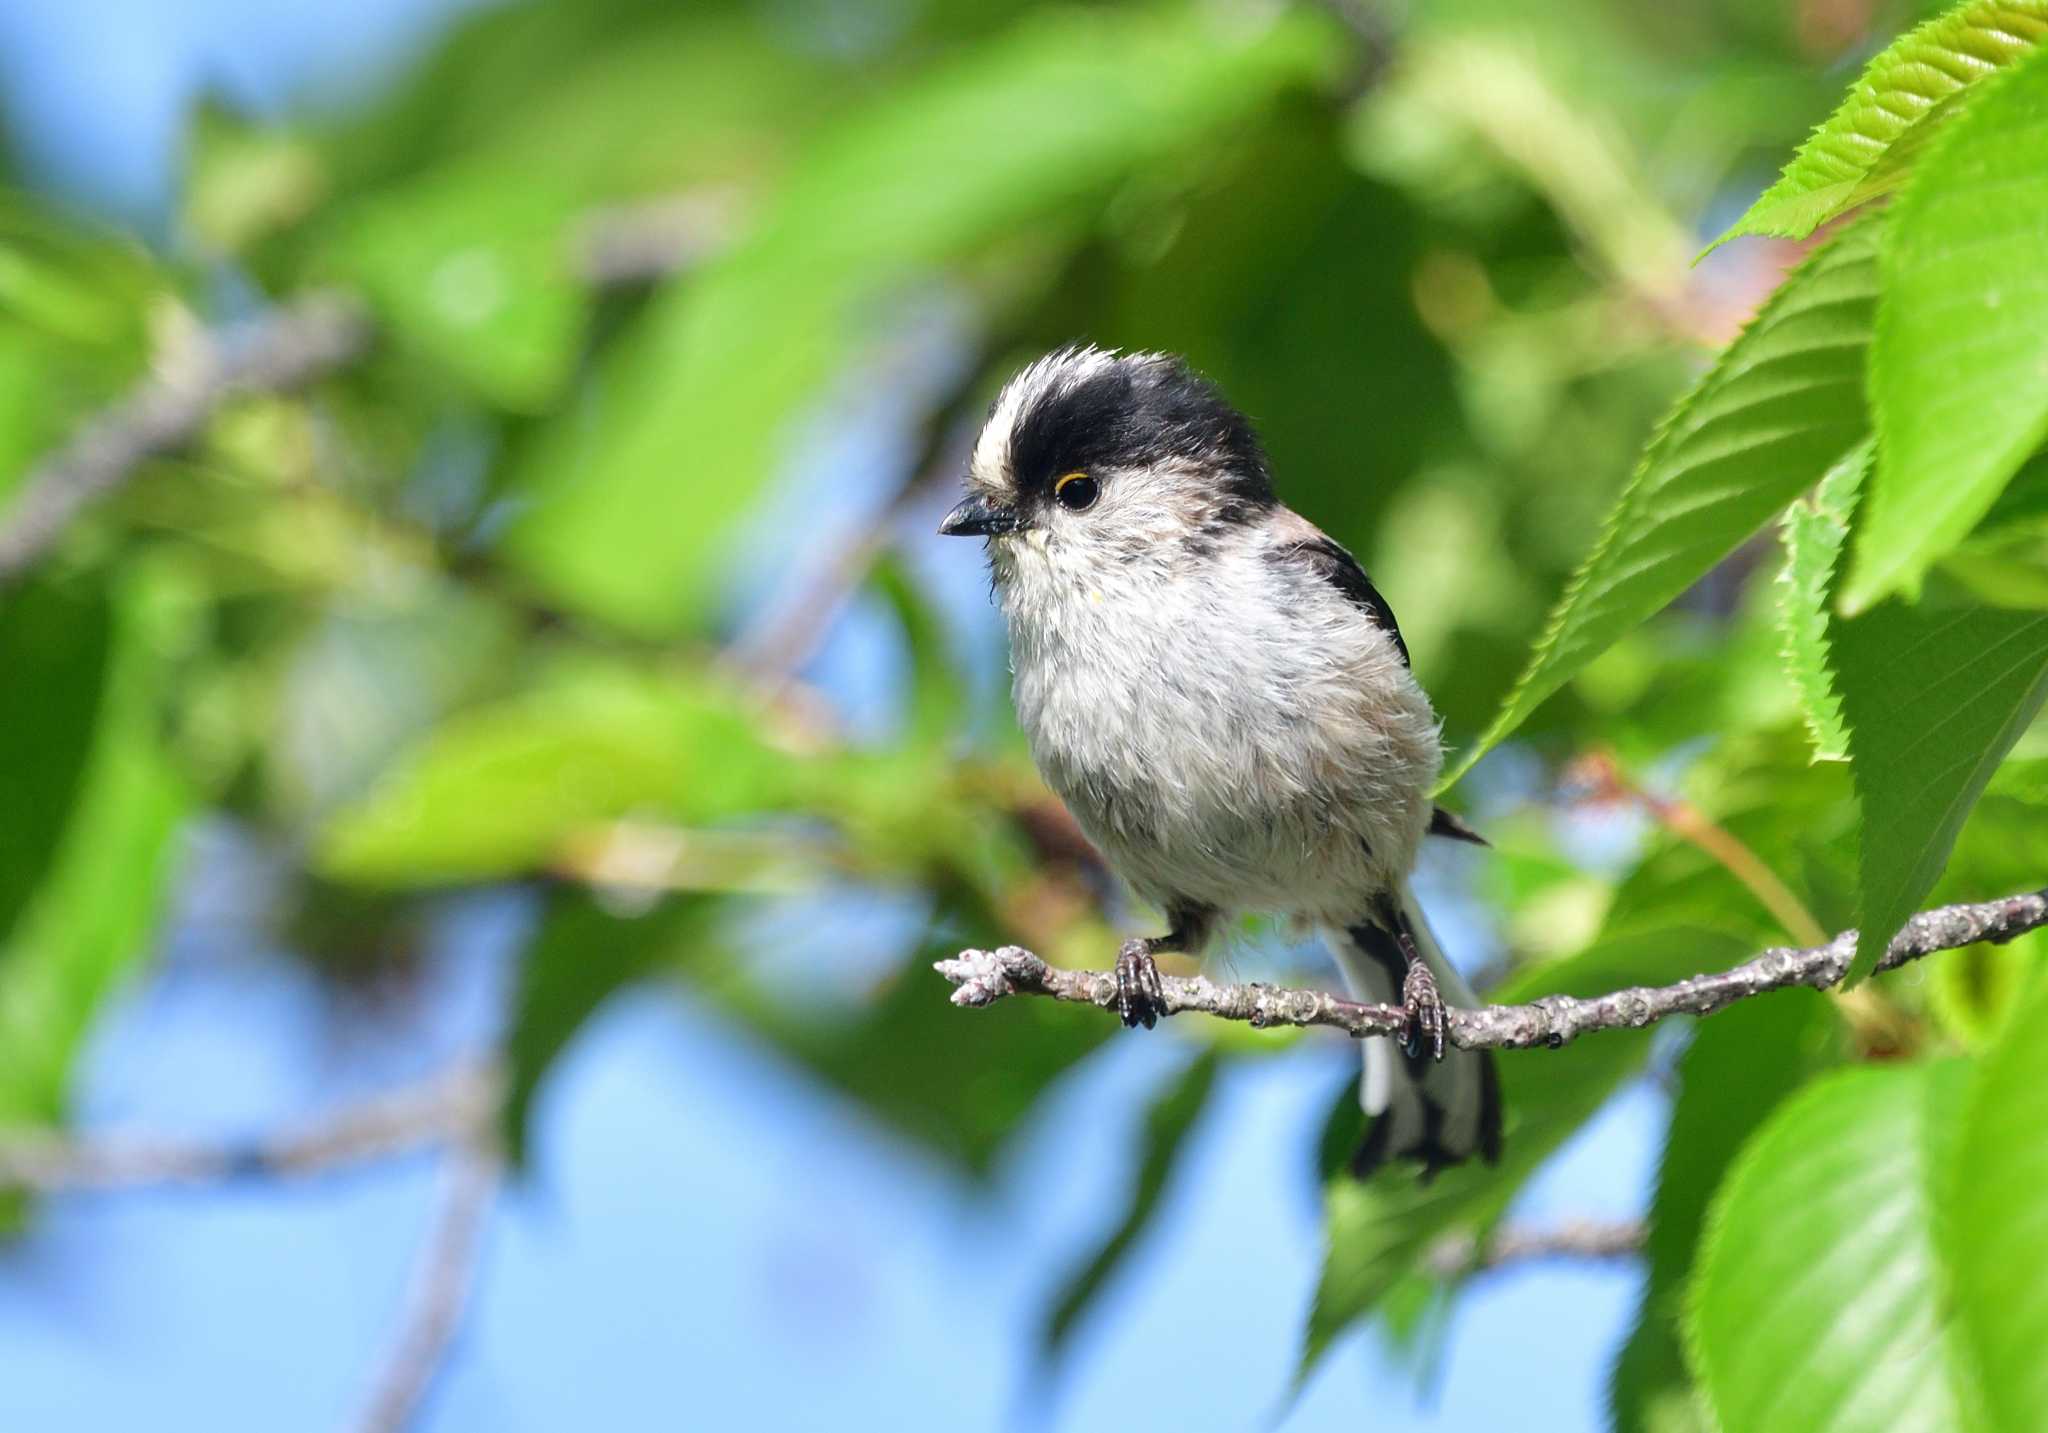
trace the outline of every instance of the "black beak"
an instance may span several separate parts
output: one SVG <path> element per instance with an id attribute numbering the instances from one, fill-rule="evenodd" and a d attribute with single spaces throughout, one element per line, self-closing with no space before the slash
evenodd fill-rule
<path id="1" fill-rule="evenodd" d="M 1015 508 L 991 500 L 981 495 L 974 495 L 961 502 L 947 515 L 938 530 L 941 535 L 958 536 L 994 536 L 1021 531 L 1027 524 Z"/>

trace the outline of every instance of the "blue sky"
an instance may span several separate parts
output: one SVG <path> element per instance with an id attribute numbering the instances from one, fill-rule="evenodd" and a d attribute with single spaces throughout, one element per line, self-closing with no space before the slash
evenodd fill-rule
<path id="1" fill-rule="evenodd" d="M 1121 1036 L 1059 1088 L 984 1191 L 969 1187 L 679 994 L 651 990 L 612 1006 L 563 1059 L 539 1109 L 533 1174 L 495 1209 L 474 1306 L 424 1425 L 438 1433 L 574 1427 L 1005 1428 L 1020 1426 L 1034 1332 L 1046 1298 L 1117 1213 L 1137 1104 L 1187 1053 L 1170 1031 Z M 424 1157 L 304 1185 L 74 1198 L 48 1205 L 31 1235 L 0 1252 L 0 1428 L 264 1430 L 348 1425 L 390 1340 L 444 1172 Z M 186 912 L 151 976 L 98 1032 L 80 1099 L 88 1127 L 199 1135 L 276 1130 L 432 1069 L 490 1037 L 527 910 L 515 894 L 451 901 L 428 961 L 428 996 L 401 1021 L 340 1006 L 237 917 L 249 853 L 217 831 L 196 839 Z M 1348 1053 L 1318 1040 L 1286 1056 L 1234 1069 L 1196 1137 L 1177 1196 L 1087 1328 L 1051 1422 L 1063 1429 L 1267 1428 L 1288 1380 L 1320 1250 L 1303 1149 Z M 263 106 L 303 89 L 357 86 L 416 42 L 448 0 L 66 0 L 0 0 L 0 87 L 10 130 L 32 174 L 86 204 L 149 226 L 168 196 L 181 111 L 196 87 L 212 82 Z M 1600 1422 L 1606 1362 L 1631 1313 L 1637 1279 L 1624 1269 L 1542 1268 L 1484 1282 L 1463 1302 L 1433 1400 L 1361 1337 L 1332 1354 L 1281 1425 L 1293 1429 L 1582 1429 Z M 1618 1101 L 1531 1186 L 1520 1207 L 1532 1217 L 1640 1213 L 1662 1124 L 1661 1098 L 1639 1089 Z M 901 435 L 834 424 L 829 407 L 811 444 L 835 461 L 799 463 L 785 500 L 816 501 L 800 472 L 830 469 L 849 522 L 880 487 Z M 819 676 L 857 711 L 886 707 L 896 666 L 888 640 L 856 614 L 820 658 Z M 930 542 L 910 555 L 942 588 L 993 679 L 998 660 L 976 555 Z M 953 320 L 942 308 L 910 336 L 940 364 Z"/>

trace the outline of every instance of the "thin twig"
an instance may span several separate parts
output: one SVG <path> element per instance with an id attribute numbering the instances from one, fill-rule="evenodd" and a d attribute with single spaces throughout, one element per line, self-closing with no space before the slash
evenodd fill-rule
<path id="1" fill-rule="evenodd" d="M 445 1363 L 470 1299 L 488 1217 L 500 1183 L 501 1163 L 495 1155 L 472 1146 L 455 1161 L 446 1200 L 421 1257 L 406 1318 L 358 1426 L 362 1433 L 400 1433 L 412 1425 Z"/>
<path id="2" fill-rule="evenodd" d="M 295 391 L 352 366 L 370 352 L 376 333 L 364 303 L 344 291 L 316 291 L 280 304 L 252 321 L 203 336 L 199 343 L 159 356 L 157 369 L 121 397 L 83 422 L 68 442 L 29 470 L 0 522 L 0 590 L 18 578 L 48 551 L 85 506 L 135 477 L 150 460 L 178 452 L 200 437 L 216 414 L 238 397 Z M 595 210 L 571 228 L 569 265 L 584 282 L 596 287 L 640 284 L 698 264 L 730 237 L 733 203 L 720 193 L 678 195 Z"/>
<path id="3" fill-rule="evenodd" d="M 888 549 L 904 516 L 933 490 L 956 477 L 977 426 L 985 388 L 983 359 L 968 363 L 925 420 L 919 451 L 901 470 L 896 484 L 869 521 L 852 531 L 805 577 L 794 595 L 778 601 L 758 624 L 741 635 L 731 648 L 735 664 L 757 681 L 787 683 L 813 656 L 854 592 Z M 984 342 L 983 351 L 994 351 L 999 344 Z"/>
<path id="4" fill-rule="evenodd" d="M 1566 775 L 1566 785 L 1582 791 L 1593 802 L 1625 802 L 1637 804 L 1674 836 L 1691 844 L 1730 873 L 1777 922 L 1787 935 L 1809 947 L 1826 943 L 1828 933 L 1798 897 L 1754 850 L 1687 800 L 1654 792 L 1629 776 L 1611 752 L 1596 749 L 1575 761 Z M 1853 1030 L 1859 1047 L 1868 1053 L 1897 1055 L 1910 1052 L 1920 1042 L 1915 1022 L 1879 990 L 1867 985 L 1854 990 L 1832 990 L 1830 996 Z"/>
<path id="5" fill-rule="evenodd" d="M 1825 988 L 1840 981 L 1853 959 L 1858 935 L 1850 930 L 1823 945 L 1803 949 L 1773 948 L 1730 970 L 1696 976 L 1662 987 L 1632 987 L 1589 1000 L 1554 994 L 1523 1005 L 1449 1009 L 1449 1042 L 1463 1048 L 1559 1047 L 1595 1029 L 1639 1028 L 1677 1014 L 1706 1015 L 1766 991 L 1798 986 Z M 1197 1012 L 1256 1025 L 1330 1026 L 1359 1037 L 1400 1035 L 1407 1019 L 1398 1006 L 1356 1002 L 1318 991 L 1260 985 L 1222 985 L 1202 976 L 1182 977 L 1163 975 L 1163 1014 Z M 1011 946 L 993 952 L 969 950 L 934 967 L 957 986 L 951 1000 L 961 1006 L 985 1006 L 1012 994 L 1033 994 L 1110 1009 L 1116 1001 L 1116 979 L 1107 972 L 1057 969 L 1023 948 Z M 1933 953 L 1984 941 L 2001 943 L 2048 923 L 2048 889 L 1988 902 L 1952 905 L 1913 916 L 1895 938 L 1876 967 L 1881 973 Z"/>
<path id="6" fill-rule="evenodd" d="M 121 484 L 151 459 L 178 451 L 198 436 L 216 412 L 236 396 L 292 391 L 352 363 L 368 350 L 373 331 L 359 303 L 339 293 L 317 292 L 278 308 L 253 323 L 220 333 L 183 354 L 84 424 L 71 440 L 28 472 L 0 530 L 0 587 L 22 574 L 47 550 L 86 504 Z"/>
<path id="7" fill-rule="evenodd" d="M 493 1066 L 463 1066 L 412 1087 L 368 1100 L 304 1130 L 243 1141 L 171 1140 L 99 1135 L 88 1140 L 40 1135 L 0 1138 L 0 1188 L 44 1195 L 123 1191 L 166 1186 L 202 1186 L 268 1179 L 300 1178 L 409 1154 L 420 1149 L 471 1139 L 488 1127 L 498 1105 L 501 1077 Z"/>
<path id="8" fill-rule="evenodd" d="M 1431 1272 L 1446 1279 L 1554 1260 L 1604 1262 L 1630 1260 L 1641 1253 L 1647 1232 L 1642 1221 L 1577 1219 L 1550 1226 L 1503 1226 L 1481 1241 L 1470 1234 L 1450 1235 L 1432 1247 L 1426 1261 Z"/>
<path id="9" fill-rule="evenodd" d="M 695 266 L 725 244 L 738 227 L 739 198 L 725 190 L 702 190 L 599 208 L 588 213 L 575 227 L 572 248 L 572 267 L 585 282 L 600 289 L 654 282 Z"/>
<path id="10" fill-rule="evenodd" d="M 1682 797 L 1665 796 L 1634 780 L 1610 751 L 1596 749 L 1573 762 L 1565 777 L 1566 787 L 1584 790 L 1586 799 L 1596 802 L 1624 802 L 1637 804 L 1675 836 L 1696 847 L 1727 870 L 1771 914 L 1789 936 L 1813 947 L 1827 942 L 1827 932 L 1792 891 L 1749 846 Z"/>

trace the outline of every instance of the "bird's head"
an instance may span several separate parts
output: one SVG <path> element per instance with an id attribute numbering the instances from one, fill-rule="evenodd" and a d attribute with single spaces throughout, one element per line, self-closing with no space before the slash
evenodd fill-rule
<path id="1" fill-rule="evenodd" d="M 968 496 L 945 517 L 941 534 L 986 537 L 997 578 L 1003 581 L 1033 551 L 1072 571 L 1180 550 L 1198 553 L 1226 528 L 1252 521 L 1274 503 L 1266 458 L 1249 421 L 1181 359 L 1157 353 L 1118 354 L 1086 346 L 1054 351 L 1023 369 L 1001 391 L 975 444 L 966 481 Z"/>

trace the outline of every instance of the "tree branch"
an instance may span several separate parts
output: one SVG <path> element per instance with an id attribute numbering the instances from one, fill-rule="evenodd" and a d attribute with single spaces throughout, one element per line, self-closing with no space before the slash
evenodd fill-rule
<path id="1" fill-rule="evenodd" d="M 399 1433 L 413 1425 L 446 1360 L 470 1300 L 482 1248 L 483 1236 L 503 1172 L 496 1156 L 473 1147 L 464 1151 L 455 1163 L 447 1196 L 420 1260 L 406 1318 L 374 1388 L 359 1427 L 366 1433 Z"/>
<path id="2" fill-rule="evenodd" d="M 420 1149 L 475 1138 L 488 1127 L 498 1107 L 503 1077 L 494 1066 L 464 1066 L 416 1086 L 368 1100 L 305 1130 L 240 1142 L 101 1137 L 88 1141 L 43 1135 L 0 1138 L 0 1187 L 42 1195 L 119 1191 L 166 1186 L 200 1186 L 269 1178 L 295 1178 L 407 1154 Z"/>
<path id="3" fill-rule="evenodd" d="M 85 420 L 69 441 L 30 469 L 0 522 L 0 590 L 21 576 L 48 550 L 86 504 L 130 481 L 149 460 L 178 452 L 199 437 L 220 410 L 237 397 L 295 391 L 354 364 L 370 352 L 376 332 L 362 301 L 342 291 L 317 291 L 281 304 L 248 323 L 209 334 L 188 350 L 159 356 L 158 368 L 115 402 Z M 647 283 L 698 263 L 730 234 L 733 201 L 718 193 L 692 193 L 593 210 L 570 234 L 571 265 L 586 284 L 599 288 Z"/>
<path id="4" fill-rule="evenodd" d="M 1797 986 L 1825 988 L 1841 980 L 1853 957 L 1858 934 L 1850 930 L 1819 946 L 1804 949 L 1774 948 L 1725 972 L 1695 976 L 1664 987 L 1632 987 L 1591 999 L 1551 995 L 1524 1005 L 1449 1010 L 1449 1042 L 1464 1049 L 1559 1047 L 1593 1030 L 1642 1027 L 1677 1014 L 1706 1015 L 1767 991 Z M 1195 1012 L 1261 1025 L 1329 1026 L 1359 1037 L 1400 1035 L 1406 1024 L 1398 1006 L 1356 1002 L 1326 993 L 1253 984 L 1224 986 L 1206 978 L 1164 975 L 1164 1014 Z M 951 1000 L 961 1006 L 983 1006 L 1020 992 L 1108 1008 L 1115 1002 L 1115 980 L 1109 972 L 1056 969 L 1025 949 L 1012 946 L 993 951 L 968 950 L 933 967 L 957 986 Z M 1876 969 L 1884 972 L 1930 954 L 1983 941 L 2001 943 L 2048 923 L 2048 889 L 1988 902 L 1953 905 L 1915 915 L 1893 940 Z"/>
<path id="5" fill-rule="evenodd" d="M 1431 1247 L 1426 1263 L 1430 1271 L 1443 1279 L 1497 1271 L 1550 1260 L 1605 1262 L 1628 1260 L 1641 1253 L 1648 1232 L 1643 1222 L 1634 1220 L 1612 1221 L 1574 1218 L 1549 1227 L 1505 1225 L 1481 1240 L 1468 1233 L 1448 1236 Z"/>
<path id="6" fill-rule="evenodd" d="M 30 470 L 0 529 L 0 586 L 21 575 L 47 550 L 86 504 L 123 483 L 148 460 L 175 452 L 195 439 L 219 410 L 234 396 L 292 391 L 355 361 L 370 347 L 372 327 L 359 305 L 347 296 L 324 292 L 307 295 L 244 327 L 223 332 L 141 381 L 133 390 L 85 422 L 70 441 Z"/>

